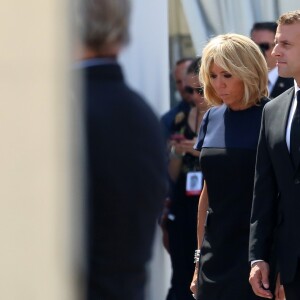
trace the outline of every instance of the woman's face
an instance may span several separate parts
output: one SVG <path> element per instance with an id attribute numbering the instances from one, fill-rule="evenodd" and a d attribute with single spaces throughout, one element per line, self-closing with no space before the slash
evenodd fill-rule
<path id="1" fill-rule="evenodd" d="M 224 103 L 233 110 L 238 110 L 243 109 L 243 104 L 242 100 L 244 96 L 244 86 L 243 81 L 229 73 L 214 63 L 213 63 L 210 70 L 210 81 L 213 88 L 218 97 L 221 98 Z"/>
<path id="2" fill-rule="evenodd" d="M 192 99 L 194 105 L 200 108 L 206 109 L 207 108 L 207 104 L 205 100 L 204 99 L 204 94 L 203 85 L 199 82 L 198 75 L 192 74 L 188 74 L 185 81 L 186 85 L 185 88 L 187 93 L 189 93 Z"/>

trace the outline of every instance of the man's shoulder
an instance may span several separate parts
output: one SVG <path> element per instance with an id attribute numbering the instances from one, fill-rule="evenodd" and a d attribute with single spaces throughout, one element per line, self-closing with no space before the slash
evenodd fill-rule
<path id="1" fill-rule="evenodd" d="M 85 61 L 87 62 L 80 62 L 74 67 L 74 71 L 82 74 L 84 79 L 88 81 L 89 80 L 95 80 L 108 81 L 112 79 L 119 79 L 124 80 L 124 77 L 122 67 L 116 62 L 111 61 L 105 62 L 89 61 Z"/>
<path id="2" fill-rule="evenodd" d="M 170 118 L 177 113 L 178 109 L 178 105 L 176 105 L 176 106 L 172 108 L 162 115 L 162 120 L 165 120 Z"/>
<path id="3" fill-rule="evenodd" d="M 189 105 L 186 101 L 182 100 L 178 103 L 164 114 L 163 114 L 162 118 L 169 118 L 167 117 L 172 116 L 181 111 L 185 111 L 188 110 Z"/>
<path id="4" fill-rule="evenodd" d="M 85 69 L 86 74 L 85 79 L 85 89 L 87 104 L 89 108 L 89 112 L 97 119 L 101 115 L 110 115 L 114 116 L 120 120 L 131 120 L 131 123 L 139 123 L 143 124 L 147 122 L 158 122 L 158 117 L 149 103 L 148 103 L 146 98 L 137 91 L 127 84 L 125 80 L 124 80 L 122 68 L 117 64 L 92 66 Z"/>
<path id="5" fill-rule="evenodd" d="M 168 129 L 166 130 L 171 130 L 171 128 L 172 124 L 176 117 L 182 118 L 181 114 L 182 115 L 184 116 L 187 115 L 190 109 L 190 106 L 186 101 L 182 100 L 179 103 L 164 114 L 162 115 L 161 120 L 162 124 Z"/>
<path id="6" fill-rule="evenodd" d="M 291 87 L 285 91 L 281 94 L 267 103 L 265 106 L 265 108 L 266 110 L 273 109 L 286 105 L 293 95 L 294 89 L 294 87 Z"/>
<path id="7" fill-rule="evenodd" d="M 274 86 L 271 92 L 270 98 L 275 98 L 288 89 L 293 86 L 294 86 L 294 79 L 292 78 L 286 78 L 278 76 L 274 84 Z"/>

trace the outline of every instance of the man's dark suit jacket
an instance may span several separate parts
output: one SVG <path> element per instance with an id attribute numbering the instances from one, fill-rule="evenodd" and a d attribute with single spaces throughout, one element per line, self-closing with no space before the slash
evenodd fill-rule
<path id="1" fill-rule="evenodd" d="M 87 147 L 87 184 L 88 192 L 87 199 L 88 275 L 88 299 L 107 300 L 127 299 L 134 300 L 144 299 L 143 294 L 146 276 L 145 267 L 150 258 L 154 233 L 158 215 L 161 210 L 166 190 L 166 181 L 165 144 L 161 127 L 158 119 L 143 99 L 125 84 L 120 66 L 116 63 L 86 67 L 83 71 L 85 90 L 84 94 Z"/>
<path id="2" fill-rule="evenodd" d="M 161 120 L 165 133 L 166 138 L 169 138 L 170 136 L 173 132 L 172 128 L 173 124 L 175 118 L 178 113 L 182 112 L 186 115 L 188 114 L 191 108 L 191 105 L 185 100 L 181 100 L 178 104 L 165 113 L 161 118 Z"/>
<path id="3" fill-rule="evenodd" d="M 260 137 L 258 146 L 253 203 L 250 233 L 250 261 L 261 259 L 270 262 L 270 256 L 274 227 L 277 226 L 276 236 L 278 252 L 278 260 L 281 279 L 283 283 L 287 283 L 291 281 L 295 273 L 300 253 L 300 172 L 300 165 L 295 168 L 292 163 L 286 141 L 286 127 L 289 116 L 290 108 L 294 95 L 294 87 L 289 89 L 281 95 L 267 104 L 264 109 Z"/>
<path id="4" fill-rule="evenodd" d="M 294 79 L 292 78 L 285 78 L 278 76 L 278 77 L 270 94 L 270 98 L 272 99 L 275 98 L 293 86 L 294 86 Z"/>

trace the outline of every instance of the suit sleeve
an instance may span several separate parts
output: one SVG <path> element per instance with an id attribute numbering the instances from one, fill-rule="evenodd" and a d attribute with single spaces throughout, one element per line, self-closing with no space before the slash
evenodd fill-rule
<path id="1" fill-rule="evenodd" d="M 266 107 L 263 112 L 262 120 L 257 152 L 255 174 L 253 199 L 250 226 L 249 255 L 249 261 L 262 259 L 268 262 L 270 261 L 270 254 L 273 243 L 274 229 L 276 222 L 276 212 L 278 192 L 270 154 L 268 147 L 268 123 L 266 120 Z"/>

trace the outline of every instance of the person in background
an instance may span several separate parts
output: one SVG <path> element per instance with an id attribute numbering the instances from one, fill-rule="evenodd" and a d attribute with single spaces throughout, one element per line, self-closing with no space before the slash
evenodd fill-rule
<path id="1" fill-rule="evenodd" d="M 278 69 L 276 65 L 276 60 L 271 54 L 274 46 L 274 42 L 277 25 L 277 22 L 258 22 L 253 24 L 250 35 L 252 40 L 259 46 L 265 57 L 269 71 L 268 76 L 268 84 L 269 98 L 274 98 L 281 94 L 289 88 L 293 86 L 294 82 L 292 78 L 283 78 L 278 75 Z"/>
<path id="2" fill-rule="evenodd" d="M 279 263 L 280 281 L 284 288 L 286 300 L 300 300 L 300 234 L 299 230 L 300 222 L 299 214 L 300 206 L 300 91 L 300 10 L 282 14 L 278 20 L 278 25 L 275 37 L 275 44 L 272 54 L 276 59 L 280 77 L 294 77 L 294 86 L 266 105 L 262 117 L 262 124 L 258 146 L 251 222 L 249 256 L 252 266 L 249 280 L 256 295 L 271 299 L 273 295 L 270 290 L 269 274 L 271 245 L 276 230 L 277 254 L 277 259 Z"/>
<path id="3" fill-rule="evenodd" d="M 187 93 L 184 88 L 185 86 L 185 79 L 188 67 L 189 67 L 193 60 L 193 59 L 188 57 L 184 57 L 176 61 L 172 74 L 175 82 L 176 90 L 180 98 L 179 102 L 161 117 L 161 123 L 164 129 L 164 133 L 167 141 L 171 136 L 174 132 L 173 124 L 177 119 L 185 118 L 188 114 L 191 108 L 192 100 L 191 94 Z M 167 196 L 164 202 L 164 208 L 159 221 L 163 234 L 163 243 L 166 250 L 170 253 L 169 244 L 169 234 L 168 229 L 166 225 L 168 222 L 168 215 L 172 218 L 171 214 L 169 215 L 170 208 L 171 204 L 170 193 L 173 184 L 169 177 L 169 191 Z M 171 286 L 168 292 L 167 300 L 176 300 L 175 295 L 174 288 L 171 283 Z M 167 155 L 169 154 L 170 150 L 169 144 L 167 150 Z M 173 282 L 173 279 L 170 281 Z"/>
<path id="4" fill-rule="evenodd" d="M 144 300 L 144 290 L 147 279 L 146 264 L 150 261 L 154 234 L 158 216 L 161 211 L 166 191 L 167 180 L 166 176 L 165 143 L 160 122 L 154 113 L 141 97 L 126 85 L 121 67 L 117 61 L 118 55 L 128 41 L 128 29 L 130 13 L 130 0 L 81 0 L 78 8 L 76 22 L 79 38 L 76 71 L 83 79 L 83 101 L 85 112 L 87 180 L 87 284 L 87 300 Z"/>
<path id="5" fill-rule="evenodd" d="M 161 121 L 165 130 L 166 135 L 167 139 L 172 133 L 172 124 L 177 115 L 187 115 L 191 107 L 192 100 L 190 94 L 185 92 L 184 85 L 184 77 L 185 79 L 187 69 L 194 59 L 190 58 L 183 58 L 177 61 L 174 69 L 173 74 L 176 86 L 176 89 L 178 93 L 180 98 L 181 98 L 179 102 L 176 106 L 172 108 L 161 117 Z"/>
<path id="6" fill-rule="evenodd" d="M 195 253 L 196 266 L 190 289 L 196 299 L 225 300 L 239 299 L 248 300 L 259 299 L 252 291 L 248 281 L 248 276 L 250 267 L 248 261 L 249 223 L 252 201 L 255 162 L 257 145 L 263 108 L 267 101 L 267 77 L 268 71 L 265 59 L 258 46 L 248 37 L 237 34 L 224 34 L 210 40 L 203 50 L 200 72 L 200 81 L 204 83 L 204 97 L 213 107 L 209 109 L 203 119 L 195 148 L 200 152 L 200 165 L 204 180 L 204 186 L 199 200 L 198 213 L 198 247 Z"/>
<path id="7" fill-rule="evenodd" d="M 199 153 L 193 149 L 203 116 L 208 108 L 207 103 L 204 101 L 202 84 L 199 82 L 198 75 L 201 62 L 201 58 L 197 58 L 189 65 L 184 81 L 185 85 L 184 87 L 185 91 L 192 99 L 193 105 L 188 114 L 174 120 L 171 127 L 173 133 L 170 138 L 169 142 L 170 152 L 169 161 L 170 195 L 169 206 L 165 213 L 162 223 L 164 240 L 168 240 L 167 248 L 170 254 L 172 265 L 172 271 L 171 288 L 166 300 L 176 299 L 177 300 L 184 300 L 193 299 L 189 289 L 190 279 L 193 274 L 194 268 L 192 255 L 197 244 L 196 228 L 197 224 L 197 212 L 198 200 L 202 187 L 202 175 L 199 169 Z M 196 180 L 198 184 L 192 185 Z"/>

